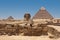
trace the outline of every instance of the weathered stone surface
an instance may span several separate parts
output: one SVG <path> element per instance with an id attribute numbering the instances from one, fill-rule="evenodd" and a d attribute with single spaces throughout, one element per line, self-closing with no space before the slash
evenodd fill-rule
<path id="1" fill-rule="evenodd" d="M 48 10 L 47 12 L 45 8 L 41 8 L 33 17 L 33 19 L 53 19 L 53 18 L 48 12 Z M 43 11 L 43 9 L 44 9 L 44 10 Z"/>
<path id="2" fill-rule="evenodd" d="M 48 27 L 48 33 L 52 34 L 54 38 L 59 38 L 60 36 L 60 32 L 55 29 L 52 27 Z"/>

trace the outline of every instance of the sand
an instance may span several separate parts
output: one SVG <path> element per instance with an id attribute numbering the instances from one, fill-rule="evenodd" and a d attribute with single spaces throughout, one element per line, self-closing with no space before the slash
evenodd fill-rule
<path id="1" fill-rule="evenodd" d="M 35 36 L 0 36 L 0 40 L 60 40 L 60 38 L 56 39 L 51 39 L 47 37 L 49 36 L 41 36 L 35 37 L 37 36 L 33 37 Z"/>

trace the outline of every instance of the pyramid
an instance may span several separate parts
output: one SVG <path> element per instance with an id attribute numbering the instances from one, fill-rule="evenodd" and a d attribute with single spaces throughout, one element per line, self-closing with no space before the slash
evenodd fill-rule
<path id="1" fill-rule="evenodd" d="M 14 19 L 12 16 L 9 16 L 7 19 L 9 20 Z"/>
<path id="2" fill-rule="evenodd" d="M 53 19 L 53 18 L 44 7 L 40 7 L 42 8 L 33 16 L 33 19 Z"/>

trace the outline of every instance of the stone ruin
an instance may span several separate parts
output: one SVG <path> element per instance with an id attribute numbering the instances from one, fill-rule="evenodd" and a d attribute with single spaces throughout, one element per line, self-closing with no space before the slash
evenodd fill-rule
<path id="1" fill-rule="evenodd" d="M 31 15 L 29 13 L 27 13 L 24 15 L 24 20 L 20 20 L 20 21 L 18 21 L 18 23 L 14 21 L 14 22 L 4 22 L 2 21 L 2 22 L 0 22 L 0 37 L 1 35 L 8 35 L 8 36 L 12 36 L 12 35 L 21 35 L 21 36 L 41 36 L 41 35 L 45 35 L 48 36 L 49 34 L 51 34 L 51 36 L 49 36 L 49 38 L 59 38 L 60 37 L 60 32 L 54 28 L 52 27 L 48 27 L 48 25 L 54 25 L 54 23 L 52 21 L 49 22 L 48 21 L 45 21 L 46 23 L 43 22 L 43 23 L 38 23 L 37 25 L 35 22 L 31 19 Z M 42 8 L 43 10 L 46 10 Z M 54 18 L 50 16 L 51 18 Z M 8 18 L 11 19 L 11 17 Z M 35 17 L 33 17 L 34 19 Z M 12 18 L 13 19 L 13 18 Z M 45 19 L 45 18 L 44 19 Z M 36 25 L 35 24 L 36 24 Z"/>
<path id="2" fill-rule="evenodd" d="M 50 35 L 48 33 L 52 34 L 54 36 L 49 36 L 49 38 L 55 38 L 56 36 L 56 38 L 60 37 L 60 32 L 53 28 L 54 27 L 49 27 L 47 26 L 49 22 L 45 24 L 40 24 L 34 25 L 34 24 L 33 20 L 30 19 L 31 15 L 30 14 L 26 14 L 25 13 L 23 22 L 26 22 L 22 24 L 24 24 L 25 25 L 21 25 L 16 23 L 17 24 L 4 24 L 0 23 L 0 35 L 8 35 L 9 36 L 16 35 L 29 36 L 37 36 L 46 35 Z"/>

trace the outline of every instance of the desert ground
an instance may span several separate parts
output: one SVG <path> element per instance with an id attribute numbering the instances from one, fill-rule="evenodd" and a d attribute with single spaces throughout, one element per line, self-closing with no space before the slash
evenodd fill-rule
<path id="1" fill-rule="evenodd" d="M 56 38 L 51 38 L 53 39 L 49 38 L 49 34 L 48 36 L 9 36 L 5 35 L 5 37 L 3 34 L 1 37 L 0 35 L 0 40 L 60 40 L 60 38 L 54 39 Z M 53 27 L 59 31 L 60 31 L 60 26 L 57 26 L 49 25 L 47 26 Z"/>
<path id="2" fill-rule="evenodd" d="M 35 37 L 37 36 L 0 36 L 0 40 L 60 40 L 60 38 L 56 39 L 51 39 L 47 37 L 49 36 L 41 36 Z"/>

